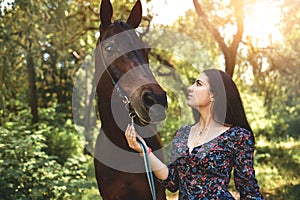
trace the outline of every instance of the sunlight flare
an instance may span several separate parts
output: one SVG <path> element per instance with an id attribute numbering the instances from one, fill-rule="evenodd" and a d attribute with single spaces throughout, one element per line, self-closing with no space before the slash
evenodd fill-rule
<path id="1" fill-rule="evenodd" d="M 259 1 L 254 4 L 250 7 L 246 9 L 245 19 L 244 24 L 245 32 L 245 36 L 251 40 L 252 44 L 258 47 L 262 48 L 266 47 L 275 42 L 283 42 L 283 37 L 279 29 L 281 18 L 281 11 L 279 7 L 279 4 L 269 0 L 265 1 Z"/>

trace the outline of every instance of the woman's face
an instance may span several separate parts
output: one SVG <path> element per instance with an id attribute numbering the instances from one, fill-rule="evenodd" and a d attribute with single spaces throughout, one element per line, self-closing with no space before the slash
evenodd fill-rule
<path id="1" fill-rule="evenodd" d="M 203 108 L 208 107 L 210 108 L 211 104 L 211 98 L 212 96 L 209 89 L 210 89 L 210 87 L 208 81 L 208 77 L 204 74 L 202 74 L 198 76 L 194 83 L 194 84 L 189 87 L 188 88 L 188 98 L 187 96 L 188 102 L 188 106 L 198 110 Z"/>

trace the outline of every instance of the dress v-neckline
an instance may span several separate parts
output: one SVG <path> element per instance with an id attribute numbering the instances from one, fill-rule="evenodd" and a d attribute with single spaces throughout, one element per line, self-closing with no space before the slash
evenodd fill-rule
<path id="1" fill-rule="evenodd" d="M 217 137 L 211 138 L 211 139 L 200 144 L 198 144 L 193 147 L 189 147 L 188 142 L 189 144 L 189 139 L 191 132 L 192 125 L 190 125 L 189 128 L 189 132 L 187 136 L 187 138 L 186 145 L 189 153 L 191 154 L 194 150 L 196 148 L 202 147 L 202 146 L 207 144 L 214 140 L 218 139 L 220 136 L 224 134 L 232 128 L 233 127 L 228 127 L 225 131 L 219 132 L 221 133 L 216 136 Z"/>

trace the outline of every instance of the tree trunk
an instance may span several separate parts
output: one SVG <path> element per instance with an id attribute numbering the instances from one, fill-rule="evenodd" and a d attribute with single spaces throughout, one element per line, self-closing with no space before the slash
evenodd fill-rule
<path id="1" fill-rule="evenodd" d="M 239 0 L 235 0 L 231 1 L 231 5 L 233 6 L 233 10 L 235 17 L 237 25 L 237 31 L 235 35 L 233 36 L 233 40 L 231 44 L 229 45 L 226 44 L 224 39 L 221 35 L 217 28 L 209 21 L 201 6 L 198 1 L 199 0 L 193 0 L 194 5 L 197 13 L 202 22 L 207 29 L 213 36 L 215 40 L 218 44 L 224 56 L 225 60 L 225 71 L 228 75 L 232 77 L 233 75 L 236 61 L 237 49 L 238 51 L 239 44 L 242 40 L 242 38 L 244 30 L 243 23 L 244 25 L 244 15 L 243 11 L 244 7 L 244 2 Z"/>
<path id="2" fill-rule="evenodd" d="M 223 51 L 224 56 L 225 60 L 225 71 L 228 75 L 232 77 L 234 73 L 235 66 L 236 60 L 237 48 L 233 49 L 228 48 L 226 51 Z"/>
<path id="3" fill-rule="evenodd" d="M 39 119 L 38 112 L 38 102 L 36 84 L 36 76 L 34 64 L 32 55 L 29 53 L 27 57 L 27 70 L 28 74 L 29 92 L 29 98 L 28 98 L 30 109 L 31 107 L 32 123 L 33 124 L 37 123 Z"/>

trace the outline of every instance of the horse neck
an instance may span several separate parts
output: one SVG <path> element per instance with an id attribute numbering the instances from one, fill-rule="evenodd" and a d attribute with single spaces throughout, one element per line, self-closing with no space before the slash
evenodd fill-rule
<path id="1" fill-rule="evenodd" d="M 124 141 L 120 141 L 125 137 L 123 137 L 124 131 L 128 123 L 130 123 L 130 119 L 128 114 L 128 110 L 126 109 L 125 105 L 119 95 L 114 89 L 111 79 L 107 73 L 104 73 L 99 82 L 97 88 L 98 102 L 98 106 L 102 129 L 108 138 L 113 141 L 124 143 Z"/>

